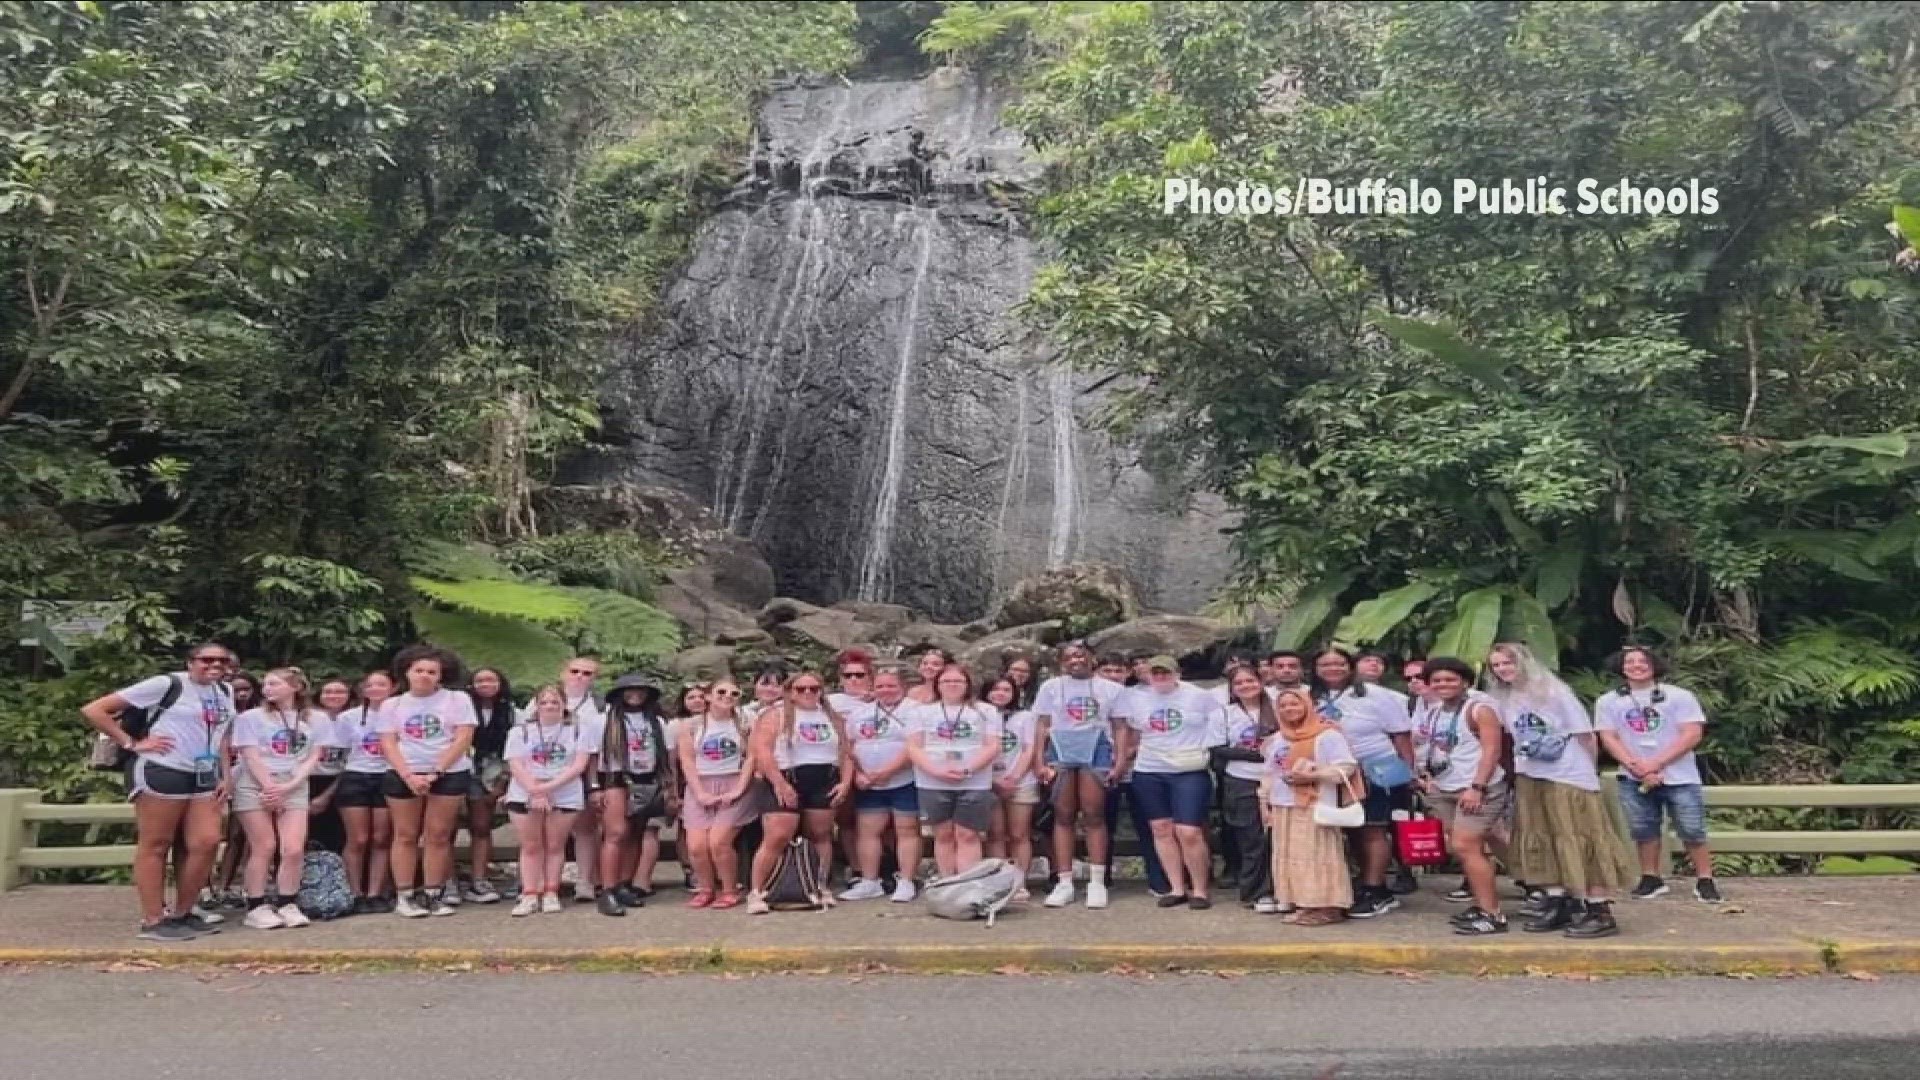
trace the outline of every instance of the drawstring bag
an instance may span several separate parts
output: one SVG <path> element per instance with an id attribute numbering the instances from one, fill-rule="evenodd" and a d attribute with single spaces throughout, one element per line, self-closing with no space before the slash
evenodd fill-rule
<path id="1" fill-rule="evenodd" d="M 1023 884 L 1019 868 L 1002 859 L 986 859 L 971 868 L 946 878 L 940 878 L 928 883 L 922 896 L 930 913 L 938 917 L 959 920 L 985 918 L 991 928 L 998 914 L 1009 904 L 1014 893 Z"/>
<path id="2" fill-rule="evenodd" d="M 301 882 L 295 901 L 303 913 L 313 920 L 327 921 L 351 914 L 355 905 L 355 897 L 348 883 L 345 862 L 339 854 L 311 844 L 303 857 Z"/>
<path id="3" fill-rule="evenodd" d="M 1402 864 L 1409 867 L 1440 865 L 1446 861 L 1447 851 L 1442 822 L 1437 818 L 1420 813 L 1409 814 L 1397 810 L 1394 814 L 1393 827 L 1396 850 Z"/>
<path id="4" fill-rule="evenodd" d="M 770 878 L 765 895 L 768 906 L 775 910 L 821 910 L 831 905 L 818 875 L 815 851 L 811 842 L 797 835 L 784 848 Z"/>

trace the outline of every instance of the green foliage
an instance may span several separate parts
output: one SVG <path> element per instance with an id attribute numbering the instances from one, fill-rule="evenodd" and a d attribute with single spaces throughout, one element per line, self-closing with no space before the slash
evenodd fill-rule
<path id="1" fill-rule="evenodd" d="M 547 625 L 559 625 L 582 618 L 586 609 L 579 599 L 553 587 L 510 580 L 490 579 L 452 582 L 416 577 L 409 580 L 415 591 L 437 604 L 475 614 Z"/>
<path id="2" fill-rule="evenodd" d="M 650 598 L 659 579 L 659 569 L 669 561 L 660 547 L 630 534 L 597 533 L 577 530 L 558 534 L 528 538 L 508 546 L 500 554 L 501 561 L 518 575 L 555 584 L 585 586 L 619 592 L 642 600 Z"/>
<path id="3" fill-rule="evenodd" d="M 298 662 L 305 665 L 347 663 L 372 657 L 382 649 L 388 640 L 386 622 L 378 602 L 384 591 L 380 582 L 350 568 L 322 560 L 282 555 L 265 554 L 247 557 L 245 564 L 255 575 L 252 585 L 253 599 L 242 614 L 228 619 L 221 628 L 221 634 L 257 643 L 262 661 L 276 665 Z"/>
<path id="4" fill-rule="evenodd" d="M 501 670 L 516 686 L 534 687 L 554 679 L 557 671 L 574 653 L 570 643 L 556 633 L 532 622 L 418 605 L 411 611 L 412 622 L 424 641 L 455 651 L 470 668 L 489 666 Z"/>

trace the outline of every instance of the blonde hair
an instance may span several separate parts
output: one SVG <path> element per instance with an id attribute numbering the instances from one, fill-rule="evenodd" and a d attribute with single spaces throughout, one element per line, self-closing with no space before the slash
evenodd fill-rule
<path id="1" fill-rule="evenodd" d="M 264 715 L 270 714 L 279 715 L 282 710 L 265 697 L 264 689 L 265 679 L 278 679 L 293 687 L 293 723 L 304 723 L 308 721 L 308 714 L 313 710 L 310 698 L 310 684 L 303 670 L 299 667 L 289 666 L 269 670 L 261 679 L 259 707 Z"/>

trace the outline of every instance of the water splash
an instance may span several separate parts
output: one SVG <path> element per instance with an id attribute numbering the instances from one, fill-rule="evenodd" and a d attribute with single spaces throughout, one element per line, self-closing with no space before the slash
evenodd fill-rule
<path id="1" fill-rule="evenodd" d="M 903 317 L 898 350 L 898 360 L 892 390 L 883 472 L 867 550 L 861 564 L 857 596 L 868 601 L 882 600 L 889 585 L 891 546 L 905 468 L 907 406 L 914 347 L 918 334 L 923 289 L 931 261 L 937 218 L 932 212 L 915 212 L 920 221 L 920 247 Z"/>

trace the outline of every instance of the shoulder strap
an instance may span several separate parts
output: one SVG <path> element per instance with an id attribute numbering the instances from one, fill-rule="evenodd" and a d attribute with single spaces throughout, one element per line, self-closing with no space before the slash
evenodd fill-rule
<path id="1" fill-rule="evenodd" d="M 154 708 L 155 715 L 163 713 L 177 703 L 183 692 L 183 681 L 179 675 L 175 674 L 169 676 L 169 686 Z"/>

